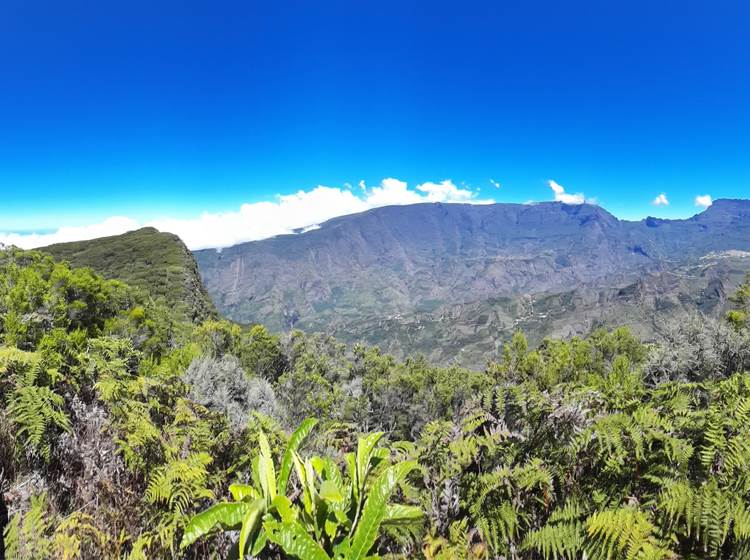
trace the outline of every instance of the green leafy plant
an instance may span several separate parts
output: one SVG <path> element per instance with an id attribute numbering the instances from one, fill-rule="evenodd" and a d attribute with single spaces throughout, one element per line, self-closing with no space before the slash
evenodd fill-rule
<path id="1" fill-rule="evenodd" d="M 408 474 L 418 466 L 415 462 L 407 461 L 391 464 L 387 462 L 388 449 L 376 447 L 384 434 L 375 433 L 360 438 L 356 452 L 346 455 L 347 473 L 346 479 L 332 458 L 314 457 L 302 459 L 297 451 L 317 421 L 308 418 L 293 434 L 285 451 L 277 476 L 268 441 L 263 432 L 259 434 L 260 452 L 253 462 L 252 484 L 234 484 L 229 488 L 234 501 L 217 504 L 192 518 L 185 529 L 182 546 L 186 547 L 216 529 L 239 530 L 239 555 L 241 559 L 248 553 L 255 556 L 270 542 L 276 545 L 287 555 L 305 560 L 339 559 L 356 560 L 368 557 L 383 528 L 419 523 L 423 517 L 419 507 L 389 503 L 389 499 Z M 289 497 L 286 492 L 293 469 L 301 489 L 296 497 Z"/>
<path id="2" fill-rule="evenodd" d="M 54 520 L 48 513 L 48 502 L 46 493 L 31 496 L 29 509 L 24 514 L 18 513 L 12 516 L 4 530 L 4 541 L 6 557 L 21 560 L 35 560 L 41 558 L 47 558 L 52 553 L 53 547 L 50 531 Z"/>
<path id="3" fill-rule="evenodd" d="M 273 459 L 267 437 L 261 431 L 258 436 L 260 451 L 252 463 L 252 484 L 234 484 L 230 486 L 230 492 L 234 501 L 219 503 L 196 515 L 190 520 L 184 530 L 181 547 L 185 548 L 217 529 L 240 531 L 239 554 L 241 559 L 248 552 L 254 556 L 266 546 L 267 534 L 262 524 L 265 517 L 277 511 L 286 512 L 292 504 L 286 495 L 295 454 L 317 423 L 317 419 L 306 419 L 290 437 L 277 477 Z"/>
<path id="4" fill-rule="evenodd" d="M 302 560 L 335 559 L 358 560 L 368 557 L 380 534 L 382 528 L 420 523 L 422 516 L 421 508 L 413 506 L 389 503 L 390 497 L 411 471 L 418 467 L 414 461 L 403 461 L 392 465 L 387 462 L 388 449 L 376 447 L 383 437 L 383 433 L 373 433 L 359 439 L 356 452 L 346 454 L 347 476 L 346 480 L 331 458 L 312 457 L 303 461 L 295 454 L 294 461 L 297 475 L 302 487 L 301 508 L 290 508 L 277 520 L 267 522 L 270 540 L 275 543 L 286 553 Z"/>

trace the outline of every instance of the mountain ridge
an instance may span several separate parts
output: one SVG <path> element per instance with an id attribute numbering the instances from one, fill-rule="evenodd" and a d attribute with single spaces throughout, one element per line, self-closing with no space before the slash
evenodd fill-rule
<path id="1" fill-rule="evenodd" d="M 647 275 L 682 274 L 693 266 L 701 269 L 695 288 L 685 283 L 677 285 L 651 280 L 663 290 L 674 290 L 666 297 L 689 300 L 694 304 L 678 303 L 679 308 L 700 310 L 701 290 L 710 290 L 709 283 L 719 281 L 725 294 L 741 280 L 744 258 L 734 258 L 733 265 L 700 264 L 701 257 L 733 250 L 750 251 L 750 201 L 719 199 L 710 208 L 687 219 L 623 221 L 597 205 L 568 205 L 557 202 L 483 205 L 430 203 L 384 207 L 332 219 L 305 233 L 283 235 L 222 249 L 194 251 L 206 287 L 223 315 L 240 322 L 260 322 L 275 330 L 298 328 L 331 332 L 351 343 L 360 339 L 401 355 L 429 350 L 428 340 L 411 344 L 421 333 L 434 328 L 433 338 L 451 350 L 473 345 L 482 346 L 465 362 L 475 365 L 484 361 L 483 354 L 512 333 L 512 314 L 523 301 L 547 302 L 563 296 L 587 303 L 568 310 L 574 333 L 564 328 L 564 313 L 557 329 L 537 328 L 537 335 L 583 334 L 598 323 L 607 324 L 618 315 L 633 315 L 616 294 Z M 650 300 L 633 319 L 634 326 L 651 336 L 655 329 L 646 327 L 648 310 L 657 304 Z M 499 317 L 492 326 L 498 332 L 478 335 L 480 317 L 487 315 Z M 479 318 L 465 318 L 465 308 L 476 308 Z M 599 313 L 591 299 L 595 293 L 602 301 Z M 710 312 L 721 313 L 723 301 Z M 445 362 L 449 355 L 429 357 Z M 444 318 L 453 314 L 460 318 L 453 322 Z"/>
<path id="2" fill-rule="evenodd" d="M 193 255 L 178 236 L 160 231 L 152 227 L 145 227 L 122 234 L 90 240 L 56 244 L 40 248 L 40 251 L 50 254 L 58 260 L 65 260 L 75 267 L 89 267 L 106 278 L 119 280 L 150 293 L 156 298 L 160 297 L 191 320 L 198 321 L 215 316 L 216 312 L 210 297 L 203 284 Z"/>

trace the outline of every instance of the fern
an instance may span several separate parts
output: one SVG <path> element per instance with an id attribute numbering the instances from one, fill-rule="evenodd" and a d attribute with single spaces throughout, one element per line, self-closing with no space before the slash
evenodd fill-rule
<path id="1" fill-rule="evenodd" d="M 31 497 L 30 508 L 25 514 L 17 513 L 13 515 L 4 531 L 5 554 L 7 558 L 17 560 L 41 560 L 52 557 L 53 547 L 52 540 L 49 534 L 54 521 L 49 518 L 46 494 L 39 494 Z"/>
<path id="2" fill-rule="evenodd" d="M 147 404 L 134 401 L 128 401 L 119 408 L 120 426 L 121 437 L 115 440 L 127 466 L 133 471 L 141 471 L 145 470 L 148 458 L 156 453 L 160 448 L 162 433 L 158 426 L 151 419 L 150 409 Z"/>
<path id="3" fill-rule="evenodd" d="M 505 468 L 492 473 L 484 475 L 477 481 L 481 490 L 476 500 L 471 506 L 470 511 L 473 520 L 491 550 L 497 553 L 506 552 L 517 539 L 522 520 L 520 512 L 516 510 L 511 501 L 513 491 L 512 470 Z"/>
<path id="4" fill-rule="evenodd" d="M 619 509 L 596 512 L 587 519 L 586 527 L 589 538 L 586 547 L 589 556 L 596 560 L 600 559 L 621 558 L 625 560 L 657 560 L 673 557 L 668 547 L 657 538 L 657 529 L 646 513 L 633 507 L 624 507 Z"/>
<path id="5" fill-rule="evenodd" d="M 207 468 L 212 461 L 211 456 L 206 453 L 198 453 L 190 455 L 184 459 L 173 460 L 155 470 L 150 477 L 145 497 L 148 502 L 153 504 L 162 503 L 175 513 L 182 515 L 191 507 L 193 501 L 204 498 L 213 498 L 213 493 L 205 487 L 208 475 Z"/>
<path id="6" fill-rule="evenodd" d="M 56 431 L 70 431 L 70 421 L 63 409 L 64 399 L 48 387 L 41 387 L 34 385 L 18 387 L 9 397 L 8 408 L 11 421 L 17 428 L 17 433 L 19 437 L 23 438 L 25 446 L 41 456 L 45 461 L 49 461 L 52 443 Z"/>
<path id="7" fill-rule="evenodd" d="M 52 543 L 55 558 L 62 560 L 76 560 L 95 556 L 101 558 L 118 558 L 123 539 L 115 539 L 97 527 L 95 518 L 82 512 L 78 511 L 63 519 L 55 530 Z"/>
<path id="8" fill-rule="evenodd" d="M 208 479 L 208 472 L 207 467 L 213 462 L 211 456 L 206 453 L 193 453 L 184 458 L 170 460 L 165 464 L 157 468 L 150 477 L 145 496 L 146 503 L 163 507 L 159 516 L 159 520 L 156 532 L 162 545 L 172 548 L 177 531 L 188 523 L 188 514 L 195 504 L 204 499 L 213 499 L 215 494 L 207 487 Z"/>
<path id="9" fill-rule="evenodd" d="M 586 534 L 583 520 L 585 511 L 578 500 L 569 500 L 561 507 L 556 509 L 550 514 L 547 524 L 535 530 L 529 532 L 523 542 L 523 549 L 536 551 L 546 560 L 573 560 L 579 558 L 583 552 Z"/>
<path id="10" fill-rule="evenodd" d="M 64 411 L 64 399 L 49 386 L 50 374 L 42 370 L 39 355 L 10 348 L 0 348 L 0 374 L 13 386 L 7 396 L 7 409 L 10 422 L 15 426 L 17 437 L 22 439 L 25 447 L 32 454 L 41 456 L 45 461 L 49 461 L 52 441 L 58 432 L 70 430 L 70 422 Z"/>
<path id="11" fill-rule="evenodd" d="M 546 525 L 536 530 L 529 532 L 523 542 L 524 548 L 536 551 L 546 560 L 550 559 L 557 560 L 574 560 L 581 557 L 585 541 L 585 533 L 583 523 L 578 520 L 575 521 Z"/>
<path id="12" fill-rule="evenodd" d="M 736 375 L 719 383 L 715 390 L 715 401 L 711 403 L 707 415 L 705 431 L 702 444 L 699 451 L 702 466 L 711 474 L 717 477 L 722 484 L 730 485 L 737 490 L 743 492 L 750 490 L 750 375 Z"/>
<path id="13" fill-rule="evenodd" d="M 750 537 L 750 515 L 743 500 L 733 493 L 719 488 L 714 480 L 696 489 L 685 481 L 667 481 L 658 501 L 660 510 L 664 512 L 665 522 L 670 530 L 675 530 L 687 540 L 695 540 L 706 554 L 717 555 L 729 538 L 733 536 L 736 541 L 747 541 Z"/>

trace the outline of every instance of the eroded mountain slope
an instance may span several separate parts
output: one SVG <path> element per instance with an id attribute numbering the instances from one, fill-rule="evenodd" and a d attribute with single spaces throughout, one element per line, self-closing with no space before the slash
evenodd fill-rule
<path id="1" fill-rule="evenodd" d="M 647 219 L 638 222 L 620 221 L 599 206 L 544 203 L 531 205 L 499 204 L 486 206 L 430 204 L 388 207 L 330 220 L 316 230 L 238 245 L 227 249 L 197 251 L 195 255 L 206 287 L 222 313 L 239 322 L 260 322 L 278 331 L 293 328 L 329 332 L 347 341 L 365 340 L 401 355 L 421 351 L 442 362 L 457 358 L 463 363 L 477 365 L 518 327 L 537 339 L 547 335 L 581 334 L 600 324 L 628 323 L 645 336 L 654 336 L 653 311 L 667 309 L 675 315 L 687 312 L 720 313 L 730 292 L 749 267 L 742 251 L 750 251 L 750 201 L 721 199 L 704 212 L 686 220 Z"/>

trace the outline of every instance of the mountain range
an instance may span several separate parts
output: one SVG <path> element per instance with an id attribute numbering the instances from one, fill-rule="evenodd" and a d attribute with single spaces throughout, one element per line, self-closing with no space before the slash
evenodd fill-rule
<path id="1" fill-rule="evenodd" d="M 364 341 L 400 356 L 421 352 L 438 362 L 481 367 L 517 329 L 524 330 L 534 343 L 545 337 L 585 334 L 598 326 L 628 325 L 645 338 L 657 338 L 666 323 L 696 312 L 710 317 L 724 313 L 727 297 L 750 269 L 750 201 L 721 199 L 693 218 L 670 220 L 650 217 L 639 221 L 620 220 L 597 205 L 552 203 L 475 205 L 461 204 L 422 204 L 386 207 L 332 219 L 309 231 L 240 244 L 229 248 L 194 251 L 201 277 L 220 313 L 240 323 L 262 323 L 279 332 L 293 328 L 327 332 L 346 342 Z"/>

